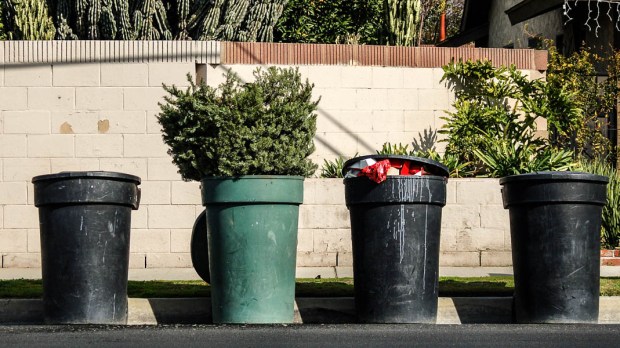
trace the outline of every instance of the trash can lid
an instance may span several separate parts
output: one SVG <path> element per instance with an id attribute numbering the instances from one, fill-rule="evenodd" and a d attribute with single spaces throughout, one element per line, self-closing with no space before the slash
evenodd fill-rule
<path id="1" fill-rule="evenodd" d="M 132 175 L 123 173 L 106 171 L 64 171 L 59 173 L 42 175 L 33 177 L 32 183 L 43 181 L 52 180 L 75 179 L 93 179 L 97 178 L 106 179 L 117 179 L 117 180 L 134 182 L 140 185 L 141 181 L 141 178 L 137 176 Z"/>
<path id="2" fill-rule="evenodd" d="M 411 162 L 422 166 L 429 172 L 434 175 L 438 176 L 449 177 L 449 170 L 446 166 L 439 162 L 426 158 L 404 155 L 380 155 L 369 155 L 361 156 L 349 159 L 343 165 L 342 174 L 345 175 L 348 171 L 350 166 L 360 161 L 371 158 L 378 161 L 386 159 L 392 159 L 407 160 Z"/>
<path id="3" fill-rule="evenodd" d="M 509 183 L 529 181 L 559 180 L 568 181 L 586 181 L 604 183 L 609 183 L 609 178 L 605 176 L 583 172 L 565 171 L 540 171 L 542 172 L 537 172 L 514 175 L 507 176 L 500 179 L 499 183 L 502 185 Z"/>

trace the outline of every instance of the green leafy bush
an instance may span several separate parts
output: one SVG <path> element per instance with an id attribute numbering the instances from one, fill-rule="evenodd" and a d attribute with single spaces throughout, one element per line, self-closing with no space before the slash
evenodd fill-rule
<path id="1" fill-rule="evenodd" d="M 311 101 L 313 85 L 307 81 L 303 82 L 297 69 L 284 69 L 271 67 L 265 70 L 257 69 L 254 74 L 255 82 L 243 83 L 233 72 L 226 73 L 226 81 L 216 89 L 204 84 L 196 85 L 190 80 L 191 86 L 184 91 L 174 87 L 163 86 L 168 93 L 165 104 L 160 104 L 161 110 L 158 119 L 163 128 L 163 138 L 184 180 L 200 180 L 206 176 L 279 175 L 297 175 L 308 176 L 314 173 L 316 166 L 307 158 L 314 150 L 313 138 L 316 131 L 316 108 L 319 101 Z"/>
<path id="2" fill-rule="evenodd" d="M 513 66 L 496 68 L 488 61 L 452 63 L 444 67 L 444 75 L 441 81 L 448 81 L 449 85 L 456 93 L 455 112 L 449 112 L 444 127 L 438 132 L 447 135 L 446 154 L 457 157 L 461 163 L 469 163 L 467 171 L 477 176 L 500 176 L 532 171 L 551 170 L 567 170 L 572 164 L 573 152 L 554 144 L 545 132 L 537 132 L 538 121 L 545 120 L 549 128 L 554 130 L 556 135 L 570 134 L 578 128 L 581 112 L 572 94 L 562 88 L 539 79 L 531 80 Z"/>
<path id="3" fill-rule="evenodd" d="M 579 164 L 579 170 L 586 172 L 606 176 L 610 179 L 607 188 L 607 202 L 603 209 L 602 217 L 601 240 L 601 248 L 612 249 L 620 246 L 620 177 L 615 169 L 604 159 L 597 158 L 592 160 L 581 160 Z"/>
<path id="4" fill-rule="evenodd" d="M 345 43 L 378 44 L 383 43 L 381 36 L 383 25 L 383 17 L 382 0 L 332 0 L 326 1 L 304 0 L 289 0 L 274 30 L 275 41 L 282 42 L 317 43 Z"/>

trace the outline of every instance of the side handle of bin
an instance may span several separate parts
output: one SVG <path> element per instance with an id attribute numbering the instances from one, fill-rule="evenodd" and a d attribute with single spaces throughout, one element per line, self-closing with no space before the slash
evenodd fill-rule
<path id="1" fill-rule="evenodd" d="M 132 204 L 132 208 L 133 210 L 137 210 L 139 209 L 139 205 L 141 200 L 141 188 L 139 187 L 137 187 L 137 196 L 136 201 Z"/>

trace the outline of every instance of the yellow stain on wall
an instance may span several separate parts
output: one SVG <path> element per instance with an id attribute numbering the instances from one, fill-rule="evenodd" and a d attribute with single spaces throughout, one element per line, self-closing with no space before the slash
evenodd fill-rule
<path id="1" fill-rule="evenodd" d="M 73 134 L 74 132 L 71 125 L 67 122 L 64 122 L 60 127 L 60 133 L 63 134 Z"/>
<path id="2" fill-rule="evenodd" d="M 110 127 L 109 122 L 109 120 L 105 119 L 103 120 L 98 121 L 98 132 L 101 133 L 106 133 L 108 132 Z"/>

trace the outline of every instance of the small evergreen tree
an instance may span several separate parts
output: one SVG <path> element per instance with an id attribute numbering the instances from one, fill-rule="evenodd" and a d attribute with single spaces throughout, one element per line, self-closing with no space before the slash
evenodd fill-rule
<path id="1" fill-rule="evenodd" d="M 190 81 L 191 85 L 184 91 L 173 86 L 164 88 L 171 95 L 165 98 L 166 103 L 160 104 L 161 110 L 158 119 L 163 129 L 163 141 L 170 147 L 169 151 L 184 180 L 200 180 L 206 176 L 277 175 L 295 175 L 308 176 L 314 173 L 317 167 L 308 157 L 314 150 L 313 138 L 316 131 L 316 108 L 319 101 L 311 101 L 313 84 L 303 82 L 297 69 L 284 69 L 271 67 L 266 70 L 257 69 L 254 74 L 256 81 L 244 84 L 236 74 L 229 71 L 226 75 L 226 81 L 216 89 L 203 83 L 196 85 Z"/>

